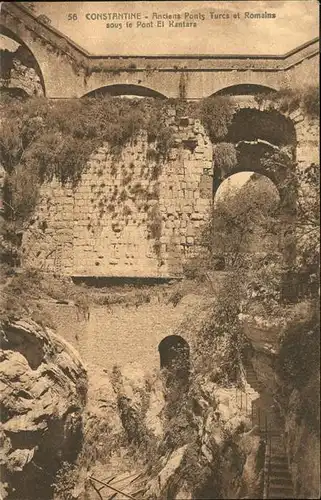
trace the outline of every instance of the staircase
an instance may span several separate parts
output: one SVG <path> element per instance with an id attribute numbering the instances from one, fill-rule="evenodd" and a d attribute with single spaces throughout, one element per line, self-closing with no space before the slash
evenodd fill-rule
<path id="1" fill-rule="evenodd" d="M 293 486 L 291 476 L 289 471 L 288 462 L 284 446 L 282 432 L 283 425 L 278 412 L 274 404 L 274 400 L 270 394 L 266 393 L 263 386 L 258 380 L 256 374 L 251 365 L 245 366 L 246 379 L 248 383 L 261 396 L 252 402 L 252 425 L 257 426 L 265 440 L 266 446 L 264 472 L 264 486 L 263 499 L 294 499 Z"/>

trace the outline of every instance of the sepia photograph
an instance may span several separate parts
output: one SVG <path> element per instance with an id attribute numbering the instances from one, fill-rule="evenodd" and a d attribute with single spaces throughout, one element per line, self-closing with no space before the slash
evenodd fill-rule
<path id="1" fill-rule="evenodd" d="M 0 9 L 0 500 L 130 500 L 319 499 L 320 491 L 320 119 L 319 4 L 317 0 L 132 0 L 124 1 L 1 1 Z"/>

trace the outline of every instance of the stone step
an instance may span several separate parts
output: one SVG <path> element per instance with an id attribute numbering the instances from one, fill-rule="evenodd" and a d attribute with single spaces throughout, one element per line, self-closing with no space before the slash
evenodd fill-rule
<path id="1" fill-rule="evenodd" d="M 280 485 L 282 486 L 286 486 L 292 489 L 293 486 L 292 481 L 290 475 L 287 476 L 289 477 L 281 476 L 281 477 L 278 475 L 270 474 L 270 480 L 269 478 L 270 486 L 276 486 Z"/>
<path id="2" fill-rule="evenodd" d="M 270 482 L 270 486 L 269 489 L 271 492 L 274 491 L 278 490 L 279 491 L 291 491 L 291 493 L 293 489 L 292 487 L 292 483 L 290 486 L 287 484 L 279 484 L 275 485 Z"/>
<path id="3" fill-rule="evenodd" d="M 282 499 L 294 500 L 295 497 L 294 496 L 292 492 L 284 493 L 286 492 L 280 492 L 276 491 L 278 492 L 270 492 L 268 498 L 272 500 L 284 500 Z"/>
<path id="4" fill-rule="evenodd" d="M 287 484 L 279 484 L 275 485 L 270 483 L 269 490 L 270 494 L 274 494 L 274 496 L 277 492 L 281 494 L 282 493 L 288 493 L 293 494 L 293 492 L 292 483 L 289 487 Z"/>
<path id="5" fill-rule="evenodd" d="M 286 482 L 287 484 L 288 480 L 292 483 L 291 477 L 287 469 L 279 470 L 271 470 L 271 468 L 269 473 L 267 469 L 265 474 L 269 474 L 269 478 L 274 480 L 281 481 L 281 480 Z M 279 481 L 278 484 L 280 484 Z"/>
<path id="6" fill-rule="evenodd" d="M 288 463 L 285 461 L 274 461 L 273 458 L 272 458 L 269 465 L 270 469 L 271 470 L 275 471 L 277 470 L 288 469 Z"/>
<path id="7" fill-rule="evenodd" d="M 270 463 L 281 464 L 285 463 L 288 467 L 288 461 L 286 455 L 282 454 L 274 454 L 273 451 L 270 459 Z"/>
<path id="8" fill-rule="evenodd" d="M 256 376 L 249 374 L 248 374 L 245 376 L 247 381 L 249 384 L 252 383 L 259 385 L 262 385 L 258 380 Z"/>

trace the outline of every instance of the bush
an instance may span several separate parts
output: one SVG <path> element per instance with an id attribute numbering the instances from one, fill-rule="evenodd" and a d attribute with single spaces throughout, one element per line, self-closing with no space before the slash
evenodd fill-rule
<path id="1" fill-rule="evenodd" d="M 237 154 L 235 146 L 231 143 L 221 142 L 216 145 L 214 151 L 213 155 L 213 159 L 215 167 L 219 168 L 222 174 L 228 174 L 237 164 Z"/>
<path id="2" fill-rule="evenodd" d="M 290 113 L 301 107 L 302 111 L 310 118 L 315 119 L 320 116 L 320 97 L 319 90 L 317 86 L 310 85 L 302 90 L 300 89 L 281 89 L 281 90 L 256 96 L 256 100 L 260 105 L 264 102 L 269 102 L 273 104 L 276 104 L 279 110 L 284 113 Z"/>
<path id="3" fill-rule="evenodd" d="M 214 97 L 205 98 L 201 103 L 199 114 L 199 117 L 205 128 L 212 142 L 217 142 L 223 139 L 228 134 L 228 128 L 232 122 L 235 109 L 229 97 Z"/>
<path id="4" fill-rule="evenodd" d="M 157 143 L 161 154 L 166 156 L 171 138 L 171 131 L 164 123 L 167 108 L 151 101 L 129 100 L 109 98 L 101 98 L 53 102 L 44 99 L 34 98 L 24 102 L 11 99 L 1 99 L 0 108 L 3 118 L 1 126 L 0 151 L 0 159 L 9 174 L 19 165 L 27 164 L 35 176 L 42 180 L 49 179 L 55 176 L 63 182 L 71 181 L 77 183 L 89 157 L 104 142 L 108 142 L 116 155 L 130 139 L 135 137 L 141 130 L 148 130 L 149 140 Z"/>

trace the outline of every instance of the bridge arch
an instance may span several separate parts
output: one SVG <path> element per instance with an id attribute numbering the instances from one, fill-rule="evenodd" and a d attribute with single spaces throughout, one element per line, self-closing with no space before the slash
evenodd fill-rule
<path id="1" fill-rule="evenodd" d="M 232 253 L 238 250 L 239 254 L 255 254 L 280 256 L 283 242 L 281 233 L 282 223 L 282 209 L 280 201 L 280 193 L 275 183 L 268 176 L 249 171 L 243 171 L 228 176 L 220 185 L 213 200 L 213 229 L 215 236 L 213 240 L 214 251 L 217 255 L 215 266 L 215 270 L 223 270 L 229 259 L 238 257 Z M 226 224 L 230 224 L 231 233 L 226 237 Z M 234 225 L 236 213 L 241 218 Z M 264 221 L 264 216 L 268 222 L 267 225 Z"/>
<path id="2" fill-rule="evenodd" d="M 25 50 L 29 60 L 32 60 L 32 66 L 40 80 L 40 82 L 44 97 L 46 94 L 46 92 L 44 76 L 37 58 L 27 42 L 26 44 L 24 40 L 11 30 L 2 24 L 0 24 L 0 34 L 1 34 L 17 43 Z"/>
<path id="3" fill-rule="evenodd" d="M 297 139 L 295 126 L 291 119 L 276 110 L 262 110 L 247 107 L 240 109 L 236 112 L 222 143 L 232 144 L 231 148 L 235 148 L 235 162 L 227 168 L 216 164 L 215 156 L 219 157 L 220 151 L 223 146 L 219 143 L 214 146 L 214 165 L 213 188 L 213 198 L 223 181 L 235 174 L 249 171 L 266 176 L 275 184 L 279 192 L 282 205 L 288 207 L 289 212 L 293 212 L 295 193 L 290 192 L 289 187 L 285 187 L 287 178 L 292 175 L 296 156 Z M 268 156 L 278 155 L 283 158 L 277 169 L 272 169 L 266 160 Z"/>
<path id="4" fill-rule="evenodd" d="M 244 107 L 235 113 L 227 134 L 226 141 L 236 143 L 243 140 L 253 141 L 259 139 L 264 140 L 278 147 L 288 145 L 295 147 L 297 143 L 295 126 L 291 119 L 278 111 L 274 109 L 268 110 L 262 110 L 251 107 Z"/>
<path id="5" fill-rule="evenodd" d="M 149 97 L 163 99 L 168 98 L 165 95 L 151 88 L 139 85 L 131 84 L 122 84 L 120 83 L 118 84 L 107 85 L 93 90 L 87 93 L 83 97 L 96 97 L 108 95 L 113 96 L 126 96 Z"/>
<path id="6" fill-rule="evenodd" d="M 258 106 L 247 106 L 240 107 L 235 113 L 226 135 L 221 143 L 214 144 L 213 202 L 222 183 L 232 175 L 243 172 L 251 172 L 265 176 L 272 181 L 278 191 L 280 199 L 279 206 L 279 216 L 282 221 L 284 234 L 288 234 L 284 247 L 284 257 L 287 262 L 292 262 L 295 254 L 295 244 L 291 234 L 296 211 L 297 197 L 297 188 L 293 180 L 296 158 L 297 136 L 295 124 L 290 118 L 276 109 L 258 109 Z M 220 154 L 220 149 L 224 152 L 225 147 L 227 154 L 234 155 L 232 163 L 226 167 L 218 161 Z"/>
<path id="7" fill-rule="evenodd" d="M 233 85 L 222 88 L 209 96 L 209 97 L 218 96 L 252 96 L 260 94 L 266 94 L 276 92 L 276 89 L 266 85 L 249 83 L 241 83 L 239 84 Z"/>

